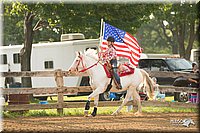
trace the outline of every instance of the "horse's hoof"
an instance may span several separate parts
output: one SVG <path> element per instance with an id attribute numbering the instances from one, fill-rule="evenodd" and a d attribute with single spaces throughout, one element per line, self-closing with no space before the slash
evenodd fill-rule
<path id="1" fill-rule="evenodd" d="M 87 116 L 89 117 L 96 117 L 90 114 L 90 115 Z"/>
<path id="2" fill-rule="evenodd" d="M 114 116 L 117 116 L 117 113 L 113 113 L 110 115 Z"/>
<path id="3" fill-rule="evenodd" d="M 85 110 L 84 113 L 84 117 L 88 117 L 88 110 Z"/>
<path id="4" fill-rule="evenodd" d="M 136 116 L 140 116 L 144 115 L 140 112 L 137 112 L 133 114 Z"/>

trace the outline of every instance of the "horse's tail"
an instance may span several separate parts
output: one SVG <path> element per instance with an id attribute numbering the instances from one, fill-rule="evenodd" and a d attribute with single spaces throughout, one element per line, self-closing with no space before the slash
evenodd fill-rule
<path id="1" fill-rule="evenodd" d="M 144 86 L 147 91 L 147 94 L 150 99 L 153 99 L 154 93 L 154 89 L 153 82 L 149 75 L 145 70 L 141 69 L 140 68 L 140 72 L 141 72 L 143 76 L 143 80 Z"/>

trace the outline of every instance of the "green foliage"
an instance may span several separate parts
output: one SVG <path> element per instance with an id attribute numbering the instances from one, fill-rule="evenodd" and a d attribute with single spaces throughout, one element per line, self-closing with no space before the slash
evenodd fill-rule
<path id="1" fill-rule="evenodd" d="M 34 39 L 34 43 L 41 41 L 59 41 L 60 35 L 64 33 L 68 33 L 79 32 L 85 34 L 86 38 L 98 38 L 100 33 L 100 19 L 104 17 L 104 20 L 117 27 L 129 32 L 134 35 L 137 29 L 142 23 L 146 23 L 149 19 L 149 16 L 153 10 L 157 9 L 157 5 L 145 4 L 85 4 L 74 4 L 58 3 L 54 4 L 48 3 L 49 4 L 41 3 L 32 3 L 32 4 L 16 2 L 4 4 L 4 18 L 6 18 L 4 22 L 4 30 L 5 36 L 4 45 L 9 45 L 10 43 L 15 44 L 21 44 L 23 41 L 23 20 L 25 12 L 27 11 L 31 12 L 35 14 L 35 23 L 40 19 L 45 20 L 50 24 L 46 28 L 42 28 L 40 31 L 35 33 Z"/>
<path id="2" fill-rule="evenodd" d="M 114 3 L 110 4 L 96 3 L 91 4 L 87 3 L 72 4 L 68 3 L 44 3 L 46 2 L 28 3 L 13 2 L 11 3 L 4 3 L 4 45 L 15 44 L 22 44 L 24 40 L 23 29 L 24 15 L 26 11 L 30 11 L 35 14 L 35 18 L 34 23 L 41 19 L 48 22 L 48 26 L 44 28 L 40 29 L 40 31 L 35 32 L 34 37 L 33 43 L 44 41 L 60 41 L 60 35 L 67 33 L 74 33 L 79 32 L 84 34 L 86 38 L 98 38 L 100 33 L 100 19 L 103 18 L 107 22 L 114 26 L 124 30 L 136 36 L 142 47 L 145 53 L 182 53 L 184 54 L 187 48 L 189 52 L 190 47 L 188 47 L 191 36 L 196 36 L 191 34 L 191 25 L 195 23 L 196 25 L 198 24 L 197 9 L 197 4 L 187 4 L 189 3 L 181 4 L 174 4 L 170 3 L 164 4 L 136 4 L 130 3 L 120 4 Z M 184 29 L 184 43 L 180 42 L 180 29 Z M 197 47 L 198 42 L 195 41 L 191 44 L 195 45 L 194 48 Z M 168 24 L 163 25 L 164 20 Z M 185 47 L 185 51 L 182 50 L 182 47 Z M 148 17 L 153 14 L 153 18 Z"/>
<path id="3" fill-rule="evenodd" d="M 135 33 L 137 28 L 143 23 L 149 20 L 149 16 L 152 9 L 153 11 L 155 5 L 133 4 L 76 4 L 78 5 L 70 4 L 65 4 L 63 10 L 59 10 L 57 14 L 65 12 L 69 13 L 62 17 L 60 22 L 64 29 L 65 33 L 76 32 L 81 32 L 85 34 L 87 39 L 88 38 L 97 38 L 99 37 L 100 27 L 100 19 L 104 17 L 104 21 L 108 22 L 113 25 L 119 28 L 131 33 Z"/>
<path id="4" fill-rule="evenodd" d="M 151 19 L 148 24 L 144 24 L 139 28 L 137 32 L 136 37 L 138 40 L 140 44 L 143 49 L 143 53 L 150 53 L 167 54 L 172 54 L 172 47 L 171 45 L 166 38 L 163 33 L 163 32 L 158 23 L 155 19 Z"/>
<path id="5" fill-rule="evenodd" d="M 152 18 L 148 23 L 144 23 L 138 30 L 136 36 L 144 49 L 145 54 L 146 53 L 172 53 L 177 54 L 177 53 L 181 54 L 182 57 L 188 58 L 189 57 L 185 55 L 190 55 L 190 51 L 192 47 L 193 48 L 197 47 L 197 43 L 195 40 L 198 40 L 195 37 L 197 33 L 197 26 L 198 22 L 197 15 L 197 5 L 195 4 L 190 4 L 186 3 L 184 4 L 180 4 L 176 3 L 178 4 L 160 4 L 159 6 L 159 10 L 154 10 L 152 13 Z M 192 26 L 194 25 L 195 28 L 193 33 Z M 192 39 L 194 38 L 194 42 Z"/>
<path id="6" fill-rule="evenodd" d="M 190 52 L 194 44 L 195 40 L 197 40 L 197 36 L 198 30 L 197 32 L 198 26 L 198 21 L 197 12 L 198 14 L 197 8 L 197 4 L 193 4 L 186 3 L 182 4 L 176 3 L 178 4 L 164 4 L 160 5 L 160 10 L 155 11 L 154 14 L 155 18 L 162 29 L 165 37 L 170 44 L 169 45 L 173 48 L 178 47 L 175 49 L 171 49 L 174 50 L 173 52 L 179 53 L 181 57 L 187 58 L 188 60 L 190 56 Z M 165 25 L 164 23 L 165 20 Z"/>

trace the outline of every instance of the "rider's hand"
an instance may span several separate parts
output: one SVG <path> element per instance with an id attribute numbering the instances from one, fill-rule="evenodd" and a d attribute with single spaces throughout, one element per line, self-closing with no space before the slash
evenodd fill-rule
<path id="1" fill-rule="evenodd" d="M 106 63 L 106 59 L 105 58 L 101 58 L 101 61 L 104 65 Z"/>

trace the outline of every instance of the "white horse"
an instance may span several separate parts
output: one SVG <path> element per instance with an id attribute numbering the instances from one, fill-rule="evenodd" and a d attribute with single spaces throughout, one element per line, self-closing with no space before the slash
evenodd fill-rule
<path id="1" fill-rule="evenodd" d="M 74 72 L 80 72 L 81 69 L 88 72 L 90 79 L 90 84 L 93 90 L 93 92 L 88 96 L 88 100 L 85 106 L 84 116 L 88 116 L 88 111 L 90 108 L 90 102 L 91 98 L 94 98 L 94 109 L 91 115 L 92 116 L 96 116 L 98 103 L 99 99 L 99 94 L 104 93 L 111 79 L 109 78 L 108 78 L 102 65 L 99 61 L 99 59 L 95 51 L 90 49 L 85 52 L 85 54 L 80 53 L 80 52 L 76 53 L 77 55 L 73 63 L 69 69 L 69 71 Z M 142 111 L 140 97 L 138 93 L 139 86 L 141 83 L 145 84 L 146 88 L 148 98 L 152 98 L 153 96 L 153 83 L 147 72 L 141 69 L 135 68 L 135 70 L 134 74 L 131 74 L 126 76 L 120 77 L 121 81 L 122 89 L 118 90 L 118 88 L 117 90 L 114 83 L 111 85 L 113 86 L 110 91 L 111 92 L 117 92 L 126 91 L 127 89 L 127 93 L 121 105 L 112 115 L 117 115 L 123 107 L 128 102 L 131 97 L 133 97 L 133 100 L 137 101 L 138 109 L 138 111 L 134 114 L 137 115 L 141 115 Z"/>

